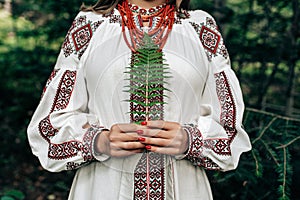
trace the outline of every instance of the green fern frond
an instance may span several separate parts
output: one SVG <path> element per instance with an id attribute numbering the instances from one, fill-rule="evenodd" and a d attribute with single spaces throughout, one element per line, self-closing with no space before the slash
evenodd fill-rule
<path id="1" fill-rule="evenodd" d="M 166 80 L 171 78 L 169 70 L 168 65 L 164 63 L 164 56 L 158 45 L 155 44 L 149 35 L 145 34 L 141 45 L 137 50 L 137 52 L 132 54 L 131 62 L 132 61 L 130 68 L 129 66 L 125 73 L 129 75 L 129 78 L 125 79 L 130 82 L 130 85 L 124 87 L 128 89 L 124 90 L 136 98 L 134 99 L 126 100 L 132 104 L 145 107 L 145 112 L 137 111 L 131 111 L 130 114 L 136 114 L 145 116 L 146 120 L 151 119 L 155 119 L 158 115 L 162 114 L 162 110 L 155 107 L 156 106 L 161 106 L 167 103 L 162 99 L 167 96 L 162 92 L 167 91 L 171 91 L 165 87 L 168 83 Z"/>

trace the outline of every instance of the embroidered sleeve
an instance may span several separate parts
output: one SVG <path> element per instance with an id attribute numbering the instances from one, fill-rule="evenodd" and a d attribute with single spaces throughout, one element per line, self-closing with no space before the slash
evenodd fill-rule
<path id="1" fill-rule="evenodd" d="M 184 127 L 190 137 L 190 146 L 186 158 L 196 165 L 212 170 L 220 170 L 224 171 L 236 169 L 241 153 L 251 150 L 251 146 L 249 138 L 242 126 L 242 120 L 244 108 L 243 99 L 240 86 L 235 74 L 231 68 L 228 54 L 221 35 L 213 18 L 206 13 L 202 13 L 200 22 L 191 22 L 201 42 L 202 48 L 206 53 L 208 60 L 208 68 L 209 72 L 204 92 L 202 97 L 201 106 L 208 110 L 204 116 L 199 116 L 197 124 L 189 125 L 185 125 Z"/>
<path id="2" fill-rule="evenodd" d="M 94 160 L 93 147 L 93 141 L 97 133 L 101 131 L 103 127 L 100 126 L 96 116 L 89 114 L 87 109 L 88 97 L 83 72 L 78 66 L 81 57 L 87 48 L 94 33 L 101 23 L 101 21 L 90 20 L 84 13 L 80 13 L 74 21 L 70 29 L 62 46 L 61 51 L 54 69 L 49 78 L 44 88 L 41 100 L 32 118 L 27 131 L 30 144 L 33 152 L 39 159 L 43 167 L 50 171 L 58 171 L 75 169 Z M 88 124 L 92 126 L 89 128 L 83 128 Z"/>

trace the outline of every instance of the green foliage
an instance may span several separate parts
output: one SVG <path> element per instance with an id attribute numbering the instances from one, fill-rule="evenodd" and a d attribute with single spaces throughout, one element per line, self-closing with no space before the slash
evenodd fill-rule
<path id="1" fill-rule="evenodd" d="M 21 200 L 25 199 L 25 197 L 24 193 L 18 190 L 8 190 L 10 191 L 6 191 L 3 195 L 0 200 Z"/>
<path id="2" fill-rule="evenodd" d="M 132 114 L 137 114 L 144 115 L 147 120 L 157 120 L 160 118 L 156 118 L 164 111 L 157 109 L 150 109 L 153 107 L 164 104 L 166 104 L 158 99 L 153 101 L 150 100 L 160 96 L 164 91 L 169 89 L 164 87 L 164 84 L 167 84 L 166 79 L 170 78 L 167 66 L 163 62 L 164 60 L 162 51 L 160 51 L 158 46 L 154 43 L 149 35 L 145 34 L 142 41 L 142 45 L 137 49 L 137 52 L 132 55 L 132 61 L 131 66 L 126 69 L 128 69 L 127 73 L 129 74 L 130 78 L 126 79 L 131 83 L 125 88 L 129 89 L 125 91 L 137 96 L 137 98 L 128 100 L 126 101 L 145 107 L 145 111 L 138 112 L 134 111 L 129 112 Z"/>
<path id="3" fill-rule="evenodd" d="M 211 178 L 214 183 L 213 185 L 217 197 L 222 197 L 222 199 L 236 199 L 240 200 L 247 199 L 292 199 L 291 188 L 293 173 L 293 166 L 296 167 L 292 158 L 300 155 L 296 153 L 300 140 L 299 132 L 300 130 L 300 120 L 297 120 L 269 113 L 253 109 L 247 109 L 244 121 L 245 127 L 251 138 L 253 150 L 242 156 L 238 169 L 232 172 L 211 174 Z M 231 191 L 226 194 L 218 193 L 225 190 Z M 229 187 L 225 186 L 225 182 Z M 235 184 L 235 187 L 230 187 Z"/>

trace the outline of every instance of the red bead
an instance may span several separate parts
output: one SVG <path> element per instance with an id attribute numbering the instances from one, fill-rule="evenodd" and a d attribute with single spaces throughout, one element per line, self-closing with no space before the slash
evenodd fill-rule
<path id="1" fill-rule="evenodd" d="M 142 137 L 137 139 L 141 142 L 145 142 L 145 138 Z"/>

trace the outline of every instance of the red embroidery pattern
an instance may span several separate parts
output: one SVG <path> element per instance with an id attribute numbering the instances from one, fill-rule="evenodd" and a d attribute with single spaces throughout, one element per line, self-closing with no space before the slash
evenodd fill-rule
<path id="1" fill-rule="evenodd" d="M 210 149 L 217 154 L 225 156 L 231 156 L 231 151 L 230 146 L 233 140 L 237 133 L 236 127 L 236 109 L 233 96 L 226 76 L 225 72 L 221 72 L 214 75 L 216 80 L 216 89 L 218 98 L 220 102 L 221 108 L 220 123 L 224 128 L 229 138 L 207 139 L 203 140 L 202 135 L 198 128 L 192 125 L 188 125 L 184 126 L 185 130 L 189 133 L 191 143 L 189 151 L 187 154 L 187 158 L 194 164 L 200 166 L 213 170 L 219 169 L 221 168 L 208 157 L 203 157 L 202 153 L 204 149 Z"/>
<path id="2" fill-rule="evenodd" d="M 206 27 L 207 26 L 202 26 L 200 33 L 200 39 L 204 47 L 205 48 L 210 52 L 214 54 L 218 51 L 217 50 L 220 40 L 221 36 L 212 30 Z"/>
<path id="3" fill-rule="evenodd" d="M 56 111 L 58 111 L 66 108 L 69 103 L 74 88 L 76 77 L 76 72 L 67 70 L 64 74 L 59 85 L 52 107 L 51 112 Z"/>
<path id="4" fill-rule="evenodd" d="M 147 199 L 147 163 L 147 155 L 145 152 L 140 159 L 135 169 L 134 174 L 134 199 L 139 199 L 144 200 L 142 199 Z"/>
<path id="5" fill-rule="evenodd" d="M 77 141 L 69 141 L 64 143 L 58 144 L 51 143 L 50 139 L 58 133 L 58 130 L 54 128 L 51 124 L 50 119 L 50 115 L 52 112 L 57 111 L 64 109 L 68 106 L 74 88 L 76 77 L 76 72 L 67 70 L 63 75 L 59 84 L 56 95 L 55 94 L 54 102 L 50 111 L 50 114 L 44 118 L 39 124 L 39 131 L 42 137 L 49 143 L 49 147 L 48 156 L 51 159 L 60 160 L 70 158 L 78 155 L 81 151 L 84 162 L 90 161 L 94 159 L 92 153 L 92 140 L 95 134 L 99 131 L 100 127 L 92 126 L 86 133 L 83 138 L 83 142 Z M 79 163 L 68 163 L 65 169 L 72 169 L 77 166 L 78 167 L 82 165 L 82 163 L 78 164 Z"/>
<path id="6" fill-rule="evenodd" d="M 122 20 L 120 15 L 116 15 L 115 12 L 115 10 L 110 11 L 112 12 L 103 15 L 103 17 L 109 18 L 109 23 L 117 23 L 121 25 L 122 24 Z"/>
<path id="7" fill-rule="evenodd" d="M 140 8 L 140 7 L 134 4 L 128 3 L 128 5 L 132 12 L 136 14 L 145 15 L 152 15 L 159 12 L 160 11 L 165 7 L 165 4 L 154 7 L 153 7 L 149 9 Z"/>
<path id="8" fill-rule="evenodd" d="M 63 43 L 62 47 L 65 57 L 69 56 L 73 53 L 78 56 L 79 60 L 87 48 L 90 41 L 92 37 L 94 32 L 96 31 L 103 21 L 98 21 L 94 22 L 87 20 L 86 16 L 80 16 L 74 20 L 71 26 Z"/>
<path id="9" fill-rule="evenodd" d="M 69 158 L 76 156 L 82 147 L 82 145 L 80 142 L 76 141 L 69 141 L 64 143 L 58 144 L 49 143 L 49 147 L 48 156 L 50 159 L 59 160 L 61 160 Z"/>
<path id="10" fill-rule="evenodd" d="M 151 152 L 149 154 L 149 180 L 150 186 L 149 195 L 149 199 L 153 199 L 160 200 L 164 199 L 165 196 L 164 191 L 165 190 L 164 183 L 165 182 L 164 178 L 165 172 L 164 168 L 165 162 L 165 157 L 164 155 Z"/>
<path id="11" fill-rule="evenodd" d="M 41 98 L 42 98 L 48 87 L 56 75 L 59 70 L 60 69 L 55 69 L 57 70 L 53 70 L 49 77 L 43 90 L 43 92 L 41 96 Z"/>
<path id="12" fill-rule="evenodd" d="M 135 182 L 134 183 L 134 199 L 138 199 L 142 200 L 147 199 L 155 199 L 160 200 L 164 199 L 165 195 L 164 188 L 165 190 L 164 181 L 165 171 L 164 169 L 165 157 L 164 155 L 151 152 L 149 152 L 148 155 L 144 153 L 138 163 L 135 170 L 134 175 Z"/>
<path id="13" fill-rule="evenodd" d="M 49 117 L 50 119 L 50 115 L 47 116 L 42 120 L 41 121 L 39 124 L 39 130 L 42 137 L 49 142 L 49 139 L 56 135 L 58 131 L 58 130 L 53 128 L 53 125 L 52 127 Z"/>
<path id="14" fill-rule="evenodd" d="M 204 22 L 199 24 L 193 22 L 189 22 L 193 27 L 199 36 L 201 42 L 205 50 L 209 60 L 211 61 L 213 57 L 217 56 L 218 55 L 222 55 L 226 60 L 228 57 L 228 53 L 221 35 L 218 30 L 218 28 L 215 22 L 212 18 L 208 17 L 207 16 L 205 24 Z"/>
<path id="15" fill-rule="evenodd" d="M 92 154 L 92 142 L 94 135 L 98 133 L 99 129 L 97 128 L 92 127 L 88 129 L 83 138 L 83 142 L 77 141 L 69 141 L 61 144 L 57 144 L 49 143 L 49 148 L 48 157 L 52 159 L 59 160 L 70 158 L 78 155 L 78 152 L 81 152 L 85 163 L 86 162 L 93 160 L 94 158 Z"/>
<path id="16" fill-rule="evenodd" d="M 228 143 L 231 143 L 237 133 L 236 126 L 236 107 L 231 89 L 226 75 L 224 71 L 219 73 L 215 74 L 217 95 L 219 99 L 221 107 L 221 111 L 220 122 L 221 124 L 224 128 L 225 129 L 228 136 Z"/>
<path id="17" fill-rule="evenodd" d="M 54 136 L 55 136 L 58 131 L 58 130 L 54 129 L 50 121 L 50 115 L 52 112 L 61 110 L 66 108 L 68 104 L 71 97 L 71 96 L 75 82 L 76 76 L 76 72 L 67 70 L 63 75 L 58 87 L 56 95 L 49 115 L 44 118 L 39 124 L 39 130 L 43 138 L 49 142 L 50 142 L 49 139 Z"/>
<path id="18" fill-rule="evenodd" d="M 212 170 L 217 170 L 221 168 L 216 164 L 209 158 L 208 157 L 204 157 L 202 153 L 205 147 L 206 148 L 210 148 L 206 146 L 205 145 L 205 139 L 204 141 L 201 133 L 197 127 L 197 126 L 190 124 L 188 125 L 183 126 L 184 130 L 186 130 L 189 135 L 191 143 L 190 146 L 188 153 L 186 154 L 186 158 L 191 161 L 194 165 L 204 167 L 205 169 Z"/>

